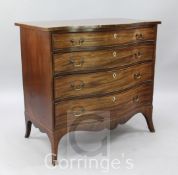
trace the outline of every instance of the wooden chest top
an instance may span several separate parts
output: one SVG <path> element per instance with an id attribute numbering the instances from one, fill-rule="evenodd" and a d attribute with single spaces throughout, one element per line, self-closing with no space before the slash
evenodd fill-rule
<path id="1" fill-rule="evenodd" d="M 50 31 L 64 30 L 69 31 L 84 30 L 82 29 L 89 30 L 97 30 L 101 29 L 117 27 L 120 26 L 125 27 L 129 25 L 135 26 L 140 25 L 138 26 L 144 25 L 159 24 L 162 22 L 158 21 L 151 21 L 153 20 L 147 21 L 143 20 L 145 21 L 131 19 L 119 18 L 112 18 L 108 19 L 91 19 L 77 20 L 73 20 L 55 21 L 46 21 L 30 22 L 14 23 L 18 26 L 28 28 L 32 28 L 37 30 Z"/>

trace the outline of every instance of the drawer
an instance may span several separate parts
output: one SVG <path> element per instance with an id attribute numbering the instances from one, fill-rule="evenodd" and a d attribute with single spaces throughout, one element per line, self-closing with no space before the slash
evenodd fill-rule
<path id="1" fill-rule="evenodd" d="M 94 32 L 74 33 L 62 33 L 64 34 L 55 33 L 52 35 L 53 47 L 54 51 L 56 49 L 73 48 L 78 47 L 76 48 L 85 47 L 89 47 L 106 46 L 124 44 L 141 41 L 151 40 L 155 40 L 156 33 L 155 32 L 154 28 L 141 28 L 137 29 L 129 29 L 123 30 L 125 29 L 115 31 L 101 32 Z"/>
<path id="2" fill-rule="evenodd" d="M 85 124 L 92 122 L 96 123 L 96 119 L 98 122 L 103 120 L 108 122 L 110 120 L 114 120 L 118 118 L 123 117 L 125 113 L 128 113 L 135 109 L 139 107 L 143 107 L 145 105 L 151 105 L 152 103 L 152 84 L 148 83 L 129 90 L 121 93 L 117 93 L 112 95 L 100 97 L 101 98 L 93 97 L 95 98 L 78 99 L 61 102 L 55 105 L 55 126 L 57 127 L 62 126 L 60 127 L 64 127 L 67 125 L 71 125 L 76 124 L 76 120 L 78 122 L 87 123 Z M 113 114 L 118 114 L 116 115 L 111 115 Z"/>
<path id="3" fill-rule="evenodd" d="M 152 62 L 148 62 L 150 63 L 141 64 L 122 69 L 115 69 L 111 71 L 100 72 L 85 74 L 76 74 L 64 76 L 60 76 L 56 78 L 55 78 L 54 82 L 55 92 L 55 98 L 59 99 L 63 99 L 67 98 L 85 96 L 91 96 L 100 95 L 125 89 L 141 83 L 145 81 L 152 80 L 153 75 L 152 68 L 153 65 Z"/>
<path id="4" fill-rule="evenodd" d="M 123 66 L 136 63 L 142 61 L 152 60 L 154 56 L 154 46 L 152 45 L 138 45 L 140 46 L 135 46 L 121 49 L 115 48 L 106 50 L 86 51 L 80 52 L 62 53 L 54 54 L 54 69 L 55 73 L 68 73 L 80 71 L 89 71 L 102 69 L 106 69 L 110 68 Z"/>

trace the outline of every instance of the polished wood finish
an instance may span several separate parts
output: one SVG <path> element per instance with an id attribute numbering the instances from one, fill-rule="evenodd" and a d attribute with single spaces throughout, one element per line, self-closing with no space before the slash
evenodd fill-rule
<path id="1" fill-rule="evenodd" d="M 128 68 L 120 69 L 116 68 L 108 71 L 91 73 L 85 74 L 80 74 L 74 75 L 76 74 L 65 76 L 60 76 L 56 78 L 55 78 L 54 82 L 55 92 L 55 98 L 60 100 L 62 99 L 69 98 L 73 98 L 83 96 L 87 96 L 87 97 L 99 95 L 106 95 L 104 94 L 120 91 L 124 89 L 129 89 L 127 88 L 132 87 L 135 85 L 140 84 L 146 81 L 152 81 L 153 76 L 152 67 L 152 62 L 148 62 L 150 63 L 139 64 L 139 65 L 132 66 Z"/>
<path id="2" fill-rule="evenodd" d="M 23 71 L 23 81 L 24 93 L 25 107 L 25 111 L 26 121 L 31 120 L 28 118 L 34 118 L 34 120 L 41 123 L 47 130 L 52 130 L 54 125 L 53 120 L 53 97 L 52 84 L 53 80 L 52 73 L 52 67 L 51 52 L 50 33 L 32 30 L 21 28 L 20 32 L 21 40 L 22 67 Z"/>
<path id="3" fill-rule="evenodd" d="M 101 50 L 86 51 L 80 52 L 58 53 L 54 54 L 54 70 L 56 75 L 61 74 L 69 74 L 82 71 L 83 72 L 92 72 L 92 71 L 96 72 L 96 70 L 110 69 L 127 66 L 130 65 L 140 62 L 142 62 L 155 59 L 154 58 L 154 44 L 148 44 L 138 44 L 133 46 L 122 48 L 117 47 L 109 49 Z"/>
<path id="4" fill-rule="evenodd" d="M 49 139 L 51 144 L 52 160 L 53 165 L 55 165 L 57 158 L 59 142 L 63 135 L 69 132 L 79 130 L 97 131 L 105 128 L 112 129 L 116 128 L 118 124 L 123 124 L 138 113 L 142 113 L 146 120 L 150 132 L 155 132 L 152 119 L 152 112 L 153 108 L 152 104 L 154 79 L 154 71 L 156 47 L 157 24 L 161 23 L 158 21 L 142 21 L 123 19 L 102 19 L 100 20 L 84 20 L 53 22 L 45 22 L 15 23 L 20 27 L 23 79 L 25 110 L 25 118 L 26 130 L 25 137 L 28 138 L 30 134 L 32 123 L 43 132 L 47 133 Z M 108 112 L 110 117 L 106 120 Z"/>
<path id="5" fill-rule="evenodd" d="M 108 30 L 108 29 L 112 30 L 117 27 L 122 28 L 120 27 L 125 28 L 129 27 L 136 28 L 144 26 L 151 26 L 156 25 L 162 23 L 159 21 L 148 21 L 120 18 L 111 18 L 109 19 L 93 19 L 73 20 L 67 20 L 61 21 L 63 20 L 57 21 L 42 21 L 32 22 L 28 22 L 14 23 L 18 26 L 35 30 L 45 31 L 49 31 L 53 32 L 58 31 L 72 32 L 83 31 L 103 30 L 104 29 Z"/>
<path id="6" fill-rule="evenodd" d="M 120 30 L 105 32 L 97 32 L 77 33 L 73 33 L 61 34 L 56 33 L 52 35 L 53 47 L 55 49 L 71 48 L 76 47 L 93 47 L 111 45 L 116 45 L 129 43 L 146 40 L 149 41 L 154 41 L 156 36 L 154 28 L 141 28 L 139 29 L 131 29 L 123 30 L 125 29 Z"/>
<path id="7" fill-rule="evenodd" d="M 113 112 L 111 111 L 118 110 L 117 117 L 116 115 L 112 116 L 111 115 L 111 120 L 116 120 L 124 114 L 127 114 L 128 111 L 131 111 L 140 106 L 149 105 L 151 105 L 152 99 L 152 84 L 148 82 L 145 86 L 145 84 L 121 93 L 115 93 L 111 95 L 106 96 L 89 98 L 81 99 L 77 99 L 60 102 L 55 106 L 55 126 L 58 127 L 64 127 L 68 124 L 69 126 L 74 119 L 79 117 L 87 119 L 89 114 L 95 113 L 97 111 L 108 111 Z M 68 114 L 69 116 L 66 115 Z"/>

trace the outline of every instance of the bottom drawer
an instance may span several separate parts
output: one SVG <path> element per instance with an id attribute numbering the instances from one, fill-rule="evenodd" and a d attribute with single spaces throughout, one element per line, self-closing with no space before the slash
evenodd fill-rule
<path id="1" fill-rule="evenodd" d="M 142 85 L 123 92 L 111 95 L 106 95 L 108 96 L 90 98 L 65 101 L 56 104 L 55 107 L 55 126 L 56 128 L 63 127 L 74 125 L 93 123 L 99 122 L 102 120 L 108 121 L 114 120 L 120 117 L 124 114 L 141 106 L 147 105 L 151 105 L 152 103 L 152 83 L 148 83 Z"/>

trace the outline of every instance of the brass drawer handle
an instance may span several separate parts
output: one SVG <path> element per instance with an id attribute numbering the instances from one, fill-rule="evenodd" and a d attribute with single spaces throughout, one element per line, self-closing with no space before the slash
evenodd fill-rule
<path id="1" fill-rule="evenodd" d="M 136 40 L 142 40 L 143 38 L 143 34 L 141 33 L 136 33 L 135 38 L 136 36 Z"/>
<path id="2" fill-rule="evenodd" d="M 140 72 L 139 73 L 135 73 L 133 76 L 135 80 L 141 79 L 142 76 Z"/>
<path id="3" fill-rule="evenodd" d="M 71 88 L 74 90 L 78 91 L 82 90 L 82 89 L 84 86 L 85 85 L 83 81 L 79 80 L 75 80 L 77 81 L 73 81 L 71 84 Z"/>
<path id="4" fill-rule="evenodd" d="M 140 98 L 139 100 L 139 96 L 135 96 L 134 98 L 133 96 L 133 102 L 139 102 Z"/>
<path id="5" fill-rule="evenodd" d="M 74 67 L 77 68 L 82 67 L 83 63 L 84 63 L 84 59 L 83 58 L 79 59 L 81 60 L 77 62 L 77 61 L 71 58 L 69 61 L 72 65 L 73 64 Z"/>
<path id="6" fill-rule="evenodd" d="M 140 51 L 136 51 L 133 55 L 134 55 L 134 58 L 138 58 L 142 57 L 142 53 Z"/>
<path id="7" fill-rule="evenodd" d="M 79 47 L 83 45 L 84 41 L 84 39 L 80 39 L 77 41 L 76 41 L 72 39 L 71 41 L 70 39 L 70 41 L 73 47 L 74 46 Z"/>
<path id="8" fill-rule="evenodd" d="M 73 107 L 71 110 L 72 115 L 76 117 L 78 117 L 82 115 L 83 115 L 84 111 L 85 113 L 85 108 L 81 106 L 75 106 L 77 107 Z"/>

